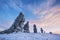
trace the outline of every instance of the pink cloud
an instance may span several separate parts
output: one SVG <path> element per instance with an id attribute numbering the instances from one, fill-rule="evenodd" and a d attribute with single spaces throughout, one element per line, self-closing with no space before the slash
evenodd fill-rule
<path id="1" fill-rule="evenodd" d="M 39 19 L 38 20 L 34 20 L 34 19 L 30 20 L 30 25 L 36 24 L 38 29 L 38 33 L 40 30 L 39 31 L 40 27 L 43 27 L 44 29 L 47 32 L 51 31 L 52 32 L 55 33 L 55 32 L 60 30 L 60 6 L 53 7 L 47 10 L 45 10 L 40 12 L 40 9 L 36 9 L 35 11 L 33 11 L 34 15 L 36 14 L 37 15 L 36 13 L 38 13 L 40 15 L 41 14 L 41 16 L 39 16 Z M 37 10 L 37 11 L 36 11 Z"/>

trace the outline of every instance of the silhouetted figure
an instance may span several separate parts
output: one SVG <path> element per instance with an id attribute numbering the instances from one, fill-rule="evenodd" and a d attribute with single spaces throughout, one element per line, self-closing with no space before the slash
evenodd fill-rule
<path id="1" fill-rule="evenodd" d="M 43 29 L 41 27 L 41 33 L 43 33 Z"/>
<path id="2" fill-rule="evenodd" d="M 37 33 L 37 29 L 35 23 L 33 26 L 34 33 Z"/>
<path id="3" fill-rule="evenodd" d="M 23 30 L 24 28 L 24 32 L 29 33 L 29 24 L 28 20 L 26 24 L 25 23 Z"/>

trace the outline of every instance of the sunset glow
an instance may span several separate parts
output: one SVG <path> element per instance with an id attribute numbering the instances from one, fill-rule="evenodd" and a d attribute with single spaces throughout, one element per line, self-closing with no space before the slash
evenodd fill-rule
<path id="1" fill-rule="evenodd" d="M 40 28 L 42 27 L 47 33 L 51 32 L 56 34 L 60 34 L 60 0 L 0 0 L 0 30 L 4 30 L 9 28 L 13 23 L 15 19 L 19 14 L 21 11 L 24 15 L 26 20 L 24 21 L 29 21 L 30 29 L 31 32 L 33 32 L 33 25 L 36 24 L 37 26 L 38 32 L 40 32 Z"/>

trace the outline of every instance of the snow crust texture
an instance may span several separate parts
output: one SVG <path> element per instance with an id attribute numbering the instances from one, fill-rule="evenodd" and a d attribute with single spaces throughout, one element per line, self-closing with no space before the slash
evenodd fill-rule
<path id="1" fill-rule="evenodd" d="M 16 33 L 6 34 L 0 34 L 0 40 L 60 40 L 60 35 L 54 34 L 50 34 L 44 33 L 46 34 L 42 33 L 44 34 L 40 33 L 22 33 L 18 32 L 20 33 Z"/>

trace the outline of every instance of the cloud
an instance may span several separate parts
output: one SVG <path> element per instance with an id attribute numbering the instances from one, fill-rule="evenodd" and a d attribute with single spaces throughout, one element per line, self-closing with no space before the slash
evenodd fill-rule
<path id="1" fill-rule="evenodd" d="M 38 33 L 40 31 L 40 27 L 42 27 L 46 32 L 50 32 L 51 31 L 51 32 L 56 32 L 56 31 L 59 31 L 60 25 L 59 25 L 60 24 L 60 21 L 59 20 L 60 20 L 59 16 L 60 17 L 60 6 L 59 5 L 56 5 L 54 4 L 56 2 L 56 0 L 47 0 L 43 2 L 38 5 L 36 5 L 35 6 L 30 4 L 29 5 L 27 5 L 27 10 L 31 11 L 33 13 L 33 15 L 36 15 L 37 19 L 35 19 L 34 18 L 32 19 L 32 18 L 31 19 L 28 19 L 30 21 L 30 29 L 32 30 L 33 28 L 32 26 L 35 24 L 37 25 L 37 28 L 38 28 L 37 30 L 38 30 Z M 53 5 L 55 5 L 54 7 Z M 32 28 L 31 27 L 32 27 Z M 32 32 L 33 32 L 33 31 Z"/>
<path id="2" fill-rule="evenodd" d="M 14 21 L 15 20 L 12 20 L 8 19 L 10 20 L 0 21 L 0 31 L 6 30 L 7 29 L 11 27 Z"/>
<path id="3" fill-rule="evenodd" d="M 33 4 L 28 4 L 28 5 L 21 2 L 23 1 L 20 1 L 20 3 L 16 0 L 17 1 L 12 1 L 10 5 L 10 6 L 14 8 L 15 9 L 19 10 L 22 9 L 20 8 L 25 9 L 32 12 L 34 15 L 38 16 L 38 17 L 37 18 L 39 19 L 34 20 L 36 19 L 32 19 L 28 20 L 30 21 L 30 27 L 32 27 L 34 23 L 35 25 L 36 23 L 38 30 L 39 33 L 40 29 L 39 31 L 40 27 L 44 27 L 42 28 L 47 32 L 51 32 L 49 31 L 54 32 L 57 31 L 55 30 L 59 31 L 60 26 L 59 28 L 60 24 L 59 26 L 60 22 L 59 20 L 60 20 L 59 16 L 60 18 L 60 6 L 59 5 L 55 6 L 51 6 L 55 3 L 55 0 L 47 0 L 44 2 L 38 4 L 40 5 L 34 5 L 36 4 L 31 5 Z M 37 15 L 41 15 L 39 16 Z M 13 5 L 11 5 L 11 4 L 12 4 Z"/>
<path id="4" fill-rule="evenodd" d="M 22 7 L 24 6 L 22 2 L 20 1 L 22 0 L 0 0 L 0 5 L 3 9 L 4 10 L 12 8 L 13 9 L 17 11 L 22 11 Z"/>
<path id="5" fill-rule="evenodd" d="M 9 8 L 7 4 L 2 0 L 0 0 L 0 9 L 4 11 L 8 9 Z"/>
<path id="6" fill-rule="evenodd" d="M 16 1 L 12 0 L 7 1 L 10 3 L 8 3 L 9 7 L 10 7 L 17 11 L 22 9 L 18 6 L 17 1 L 17 0 Z M 20 1 L 20 6 L 22 6 L 22 3 Z"/>
<path id="7" fill-rule="evenodd" d="M 36 7 L 37 8 L 32 9 L 32 13 L 37 16 L 39 17 L 36 17 L 39 19 L 34 20 L 36 19 L 31 19 L 30 22 L 30 26 L 33 26 L 33 24 L 36 24 L 38 29 L 38 33 L 40 31 L 40 27 L 42 27 L 46 32 L 50 32 L 50 31 L 54 33 L 57 31 L 59 31 L 60 25 L 59 26 L 60 22 L 59 19 L 60 21 L 60 6 L 59 5 L 53 6 L 52 5 L 56 2 L 54 0 L 50 0 L 50 1 L 47 0 L 47 2 L 45 2 Z M 39 16 L 37 15 L 41 15 Z"/>
<path id="8" fill-rule="evenodd" d="M 52 7 L 51 9 L 43 11 L 40 13 L 38 13 L 42 15 L 38 17 L 40 18 L 37 20 L 29 20 L 31 21 L 30 24 L 33 24 L 31 25 L 36 24 L 38 25 L 38 29 L 40 27 L 43 27 L 45 31 L 50 32 L 48 31 L 55 32 L 56 30 L 59 31 L 58 29 L 60 28 L 60 24 L 59 26 L 60 22 L 59 19 L 60 21 L 60 6 L 55 6 L 57 7 Z M 37 14 L 36 13 L 36 15 L 37 15 Z M 51 29 L 50 30 L 50 28 L 51 28 Z"/>
<path id="9" fill-rule="evenodd" d="M 44 1 L 41 0 L 40 1 L 38 0 L 38 3 L 37 0 L 32 1 L 32 0 L 26 0 L 26 1 L 25 0 L 7 0 L 6 3 L 4 4 L 4 8 L 7 8 L 7 9 L 10 8 L 20 12 L 20 11 L 24 11 L 24 10 L 31 12 L 33 16 L 36 16 L 37 17 L 37 19 L 34 19 L 35 17 L 33 17 L 33 19 L 31 18 L 31 19 L 26 19 L 30 21 L 30 27 L 32 27 L 33 26 L 33 24 L 36 24 L 37 25 L 38 31 L 40 31 L 39 29 L 40 29 L 40 27 L 43 27 L 45 31 L 49 32 L 49 31 L 55 32 L 56 30 L 58 31 L 59 28 L 60 28 L 59 26 L 60 26 L 59 24 L 60 24 L 60 21 L 59 20 L 60 20 L 59 16 L 60 17 L 60 6 L 59 5 L 55 5 L 56 0 L 44 0 Z M 11 21 L 7 21 L 5 23 L 3 22 L 3 24 L 5 26 L 11 25 L 12 23 Z M 5 23 L 7 23 L 5 24 Z M 9 24 L 7 25 L 7 24 Z M 30 28 L 30 29 L 32 29 Z M 52 28 L 50 29 L 50 28 Z M 23 2 L 22 2 L 23 1 Z M 27 2 L 27 3 L 26 2 Z M 54 5 L 54 6 L 53 6 Z M 28 13 L 28 12 L 27 12 Z M 11 22 L 11 23 L 10 22 Z M 2 24 L 2 23 L 1 23 Z M 53 30 L 54 29 L 54 30 Z"/>

